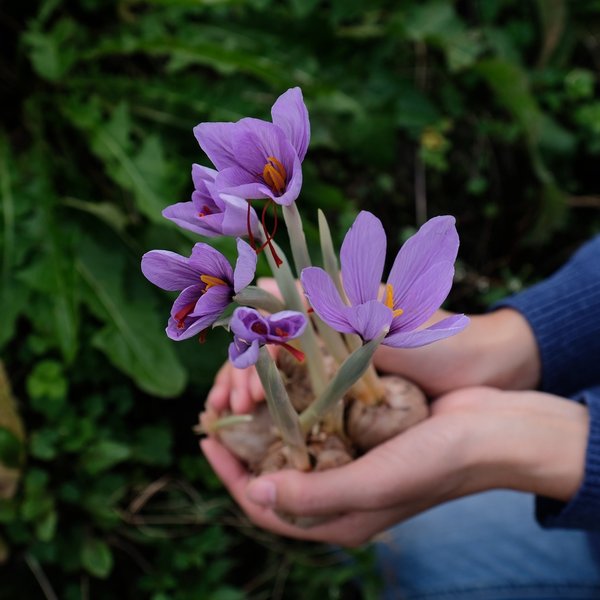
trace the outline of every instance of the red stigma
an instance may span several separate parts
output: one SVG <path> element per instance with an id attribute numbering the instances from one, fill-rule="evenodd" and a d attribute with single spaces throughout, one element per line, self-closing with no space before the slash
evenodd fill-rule
<path id="1" fill-rule="evenodd" d="M 284 343 L 283 344 L 279 344 L 300 362 L 304 361 L 305 357 L 304 353 L 290 345 L 291 344 Z"/>
<path id="2" fill-rule="evenodd" d="M 257 321 L 251 325 L 251 330 L 256 333 L 260 335 L 266 335 L 268 332 L 268 330 L 264 323 Z"/>
<path id="3" fill-rule="evenodd" d="M 196 304 L 196 302 L 192 302 L 181 309 L 172 317 L 177 321 L 177 329 L 185 329 L 185 320 L 189 314 L 193 311 Z"/>

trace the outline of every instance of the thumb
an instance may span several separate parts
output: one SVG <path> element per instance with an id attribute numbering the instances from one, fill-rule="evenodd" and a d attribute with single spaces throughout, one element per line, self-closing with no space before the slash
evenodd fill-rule
<path id="1" fill-rule="evenodd" d="M 387 473 L 365 456 L 351 463 L 326 471 L 305 473 L 292 470 L 286 470 L 262 476 L 250 482 L 245 491 L 248 500 L 263 507 L 271 508 L 277 511 L 298 516 L 311 516 L 328 515 L 355 511 L 376 510 L 393 505 L 393 500 L 389 469 Z"/>

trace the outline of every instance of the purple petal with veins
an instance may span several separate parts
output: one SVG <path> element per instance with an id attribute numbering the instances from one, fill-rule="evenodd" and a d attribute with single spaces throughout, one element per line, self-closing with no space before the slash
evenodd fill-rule
<path id="1" fill-rule="evenodd" d="M 233 140 L 236 130 L 237 123 L 219 122 L 213 123 L 201 123 L 194 128 L 194 134 L 200 146 L 215 166 L 220 170 L 237 164 L 236 158 L 233 149 Z"/>
<path id="2" fill-rule="evenodd" d="M 307 109 L 304 103 L 302 93 L 299 87 L 295 87 L 288 90 L 277 99 L 271 110 L 272 120 L 274 124 L 283 130 L 287 138 L 295 149 L 300 161 L 304 159 L 310 140 L 310 123 Z"/>
<path id="3" fill-rule="evenodd" d="M 170 291 L 181 290 L 189 286 L 199 282 L 199 272 L 190 264 L 188 259 L 173 252 L 162 250 L 153 250 L 143 255 L 141 263 L 142 272 L 147 279 L 157 286 L 164 290 Z"/>
<path id="4" fill-rule="evenodd" d="M 203 243 L 196 243 L 193 248 L 190 258 L 190 263 L 196 268 L 199 273 L 216 277 L 225 281 L 230 285 L 233 281 L 233 270 L 228 260 L 218 251 L 207 244 Z"/>
<path id="5" fill-rule="evenodd" d="M 457 314 L 446 318 L 424 329 L 413 331 L 402 331 L 391 334 L 384 339 L 383 344 L 394 347 L 405 348 L 414 348 L 426 345 L 454 335 L 460 332 L 466 328 L 470 322 L 469 318 L 462 314 Z"/>
<path id="6" fill-rule="evenodd" d="M 369 341 L 381 334 L 384 329 L 389 329 L 392 319 L 392 311 L 382 303 L 376 300 L 371 300 L 365 303 L 348 308 L 348 318 L 353 327 L 355 332 L 360 334 L 364 341 Z"/>
<path id="7" fill-rule="evenodd" d="M 401 315 L 394 318 L 392 325 L 392 333 L 399 330 L 412 330 L 416 329 L 430 318 L 442 304 L 448 295 L 452 285 L 454 272 L 454 265 L 450 262 L 440 262 L 431 266 L 424 272 L 415 277 L 413 285 L 400 293 L 395 307 L 404 310 Z"/>
<path id="8" fill-rule="evenodd" d="M 377 298 L 384 266 L 386 249 L 386 235 L 380 220 L 371 213 L 361 210 L 344 239 L 340 254 L 342 281 L 344 289 L 352 305 L 360 304 Z"/>
<path id="9" fill-rule="evenodd" d="M 285 343 L 302 335 L 307 325 L 308 321 L 304 315 L 296 311 L 281 311 L 271 315 L 268 319 L 269 332 L 267 338 L 271 343 Z"/>
<path id="10" fill-rule="evenodd" d="M 258 361 L 260 345 L 258 340 L 253 340 L 250 344 L 239 338 L 234 338 L 229 347 L 228 353 L 229 359 L 236 368 L 243 369 L 253 365 Z"/>
<path id="11" fill-rule="evenodd" d="M 310 305 L 321 319 L 337 331 L 347 333 L 356 333 L 355 329 L 348 320 L 348 307 L 343 303 L 332 279 L 325 271 L 317 267 L 304 268 L 301 274 L 301 280 L 305 293 Z"/>
<path id="12" fill-rule="evenodd" d="M 451 216 L 438 216 L 429 220 L 412 236 L 404 244 L 398 253 L 394 262 L 387 281 L 393 285 L 395 301 L 406 290 L 415 284 L 416 280 L 434 264 L 438 262 L 447 262 L 454 263 L 458 252 L 459 240 L 455 225 L 455 219 Z"/>
<path id="13" fill-rule="evenodd" d="M 233 275 L 234 291 L 237 293 L 249 285 L 254 278 L 258 257 L 255 250 L 249 244 L 238 238 L 237 243 L 238 256 Z"/>

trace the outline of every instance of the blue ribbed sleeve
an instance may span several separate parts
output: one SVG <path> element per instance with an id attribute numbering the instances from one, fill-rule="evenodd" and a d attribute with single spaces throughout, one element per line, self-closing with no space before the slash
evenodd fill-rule
<path id="1" fill-rule="evenodd" d="M 590 427 L 586 458 L 584 481 L 575 496 L 567 504 L 539 496 L 536 500 L 536 517 L 544 527 L 577 528 L 600 532 L 600 235 L 583 246 L 564 267 L 548 279 L 515 296 L 498 303 L 495 308 L 510 307 L 522 313 L 532 328 L 539 348 L 541 359 L 541 389 L 561 396 L 570 397 L 587 405 L 590 416 Z"/>
<path id="2" fill-rule="evenodd" d="M 567 396 L 600 384 L 600 235 L 582 247 L 564 267 L 548 279 L 512 297 L 498 303 L 495 307 L 512 307 L 523 314 L 532 328 L 540 350 L 542 368 L 541 389 L 560 395 Z"/>
<path id="3" fill-rule="evenodd" d="M 536 516 L 541 525 L 548 527 L 575 528 L 600 531 L 600 386 L 577 395 L 576 399 L 586 404 L 590 414 L 590 432 L 586 455 L 586 466 L 583 484 L 573 498 L 567 504 L 554 500 L 541 497 L 536 498 Z"/>

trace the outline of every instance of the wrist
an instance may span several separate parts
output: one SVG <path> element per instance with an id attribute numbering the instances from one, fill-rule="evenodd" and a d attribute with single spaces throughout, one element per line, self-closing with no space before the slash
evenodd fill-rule
<path id="1" fill-rule="evenodd" d="M 481 425 L 469 441 L 466 462 L 469 466 L 472 484 L 478 491 L 494 488 L 505 488 L 528 492 L 567 502 L 578 490 L 583 480 L 589 427 L 589 417 L 587 408 L 579 403 L 540 392 L 498 392 L 497 405 L 486 415 L 482 414 Z"/>
<path id="2" fill-rule="evenodd" d="M 536 389 L 540 383 L 541 369 L 539 350 L 532 330 L 528 322 L 518 311 L 508 308 L 502 308 L 477 318 L 474 324 L 475 328 L 473 332 L 481 341 L 477 362 L 479 370 L 480 384 L 492 386 L 507 390 L 526 390 Z"/>

